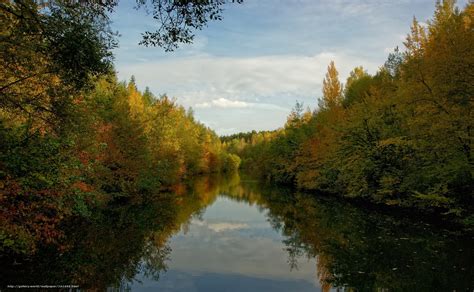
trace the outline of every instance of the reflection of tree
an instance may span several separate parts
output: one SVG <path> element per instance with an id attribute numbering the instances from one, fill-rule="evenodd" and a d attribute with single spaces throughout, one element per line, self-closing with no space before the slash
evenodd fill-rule
<path id="1" fill-rule="evenodd" d="M 321 285 L 323 291 L 326 292 L 326 291 L 330 291 L 331 285 L 330 283 L 333 281 L 333 276 L 327 267 L 329 267 L 331 263 L 331 261 L 330 257 L 322 254 L 320 254 L 317 258 L 317 276 Z"/>
<path id="2" fill-rule="evenodd" d="M 68 248 L 60 253 L 54 248 L 43 245 L 35 256 L 23 258 L 13 255 L 3 256 L 1 268 L 2 281 L 8 280 L 8 284 L 46 283 L 67 284 L 77 284 L 84 288 L 103 290 L 111 286 L 126 289 L 139 272 L 147 278 L 157 279 L 165 269 L 171 251 L 167 244 L 169 237 L 186 227 L 192 219 L 200 216 L 220 195 L 266 209 L 270 224 L 285 236 L 284 243 L 288 250 L 290 268 L 297 268 L 297 259 L 304 255 L 317 258 L 317 276 L 324 291 L 329 291 L 331 287 L 341 287 L 364 291 L 380 289 L 417 291 L 465 289 L 474 286 L 473 255 L 471 249 L 472 238 L 451 232 L 439 232 L 428 226 L 371 212 L 367 212 L 332 199 L 320 199 L 283 188 L 269 187 L 250 181 L 235 174 L 228 177 L 202 177 L 185 186 L 176 187 L 181 191 L 171 194 L 160 194 L 151 199 L 133 198 L 123 202 L 111 202 L 96 212 L 94 217 L 88 221 L 72 221 L 61 227 L 65 234 L 64 245 Z"/>
<path id="3" fill-rule="evenodd" d="M 8 255 L 8 258 L 3 258 L 2 274 L 3 280 L 11 284 L 77 284 L 84 288 L 104 290 L 110 285 L 115 286 L 132 279 L 139 271 L 157 277 L 161 271 L 165 269 L 165 261 L 170 251 L 163 240 L 157 244 L 150 241 L 154 234 L 167 233 L 167 227 L 174 219 L 176 215 L 176 207 L 172 196 L 158 195 L 153 199 L 144 201 L 140 199 L 123 203 L 115 202 L 96 212 L 94 217 L 87 221 L 72 220 L 62 227 L 65 233 L 64 244 L 69 248 L 60 254 L 56 249 L 44 245 L 34 256 L 27 258 L 21 258 L 17 255 Z M 12 262 L 21 263 L 15 266 Z"/>
<path id="4" fill-rule="evenodd" d="M 206 177 L 198 178 L 186 185 L 177 185 L 173 188 L 173 194 L 157 194 L 151 198 L 134 197 L 113 201 L 94 211 L 91 220 L 80 220 L 72 219 L 58 229 L 65 234 L 62 244 L 65 248 L 60 254 L 54 246 L 44 246 L 39 248 L 37 253 L 27 258 L 16 254 L 4 255 L 2 259 L 2 285 L 11 284 L 76 284 L 88 289 L 103 290 L 111 286 L 124 288 L 140 273 L 146 277 L 157 280 L 162 272 L 166 270 L 166 263 L 169 259 L 170 249 L 166 244 L 171 235 L 188 226 L 190 220 L 203 213 L 206 207 L 214 202 L 220 192 L 226 190 L 227 186 L 238 184 L 238 176 L 225 179 L 214 177 Z"/>
<path id="5" fill-rule="evenodd" d="M 439 231 L 422 223 L 392 217 L 372 211 L 366 211 L 336 200 L 315 197 L 299 193 L 295 193 L 288 189 L 242 183 L 238 193 L 230 195 L 268 208 L 269 222 L 286 237 L 284 241 L 288 251 L 290 268 L 297 267 L 297 260 L 302 254 L 317 258 L 317 276 L 324 291 L 328 291 L 331 286 L 348 288 L 352 287 L 357 290 L 367 291 L 380 289 L 418 291 L 445 290 L 465 290 L 473 286 L 474 270 L 471 266 L 474 259 L 469 247 L 473 239 L 464 235 L 449 231 Z"/>
<path id="6" fill-rule="evenodd" d="M 153 279 L 158 280 L 161 272 L 166 270 L 166 262 L 170 259 L 169 256 L 171 250 L 166 244 L 162 245 L 155 245 L 152 241 L 147 242 L 145 255 L 142 259 L 141 269 L 145 277 Z"/>
<path id="7" fill-rule="evenodd" d="M 286 250 L 288 253 L 288 263 L 290 267 L 290 271 L 294 269 L 298 270 L 298 264 L 297 259 L 304 255 L 304 244 L 300 241 L 294 239 L 296 238 L 292 237 L 288 238 L 282 241 L 286 246 Z"/>
<path id="8" fill-rule="evenodd" d="M 148 200 L 138 197 L 114 201 L 94 211 L 94 217 L 87 221 L 73 219 L 59 228 L 64 232 L 63 245 L 68 248 L 59 254 L 55 247 L 49 246 L 42 247 L 31 257 L 27 258 L 12 254 L 3 257 L 1 270 L 2 276 L 2 285 L 11 284 L 46 284 L 50 283 L 61 284 L 76 284 L 88 289 L 103 290 L 110 286 L 126 288 L 139 272 L 146 277 L 157 280 L 162 272 L 166 270 L 166 263 L 169 259 L 170 249 L 166 244 L 171 235 L 186 227 L 191 219 L 202 214 L 206 207 L 214 202 L 220 192 L 226 189 L 228 185 L 239 184 L 238 176 L 225 179 L 214 177 L 206 177 L 198 178 L 186 185 L 176 185 L 173 189 L 173 194 L 158 194 Z"/>

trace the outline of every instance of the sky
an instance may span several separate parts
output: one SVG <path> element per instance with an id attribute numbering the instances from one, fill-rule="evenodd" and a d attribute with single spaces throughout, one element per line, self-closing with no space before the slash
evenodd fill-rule
<path id="1" fill-rule="evenodd" d="M 220 135 L 226 135 L 254 130 L 272 130 L 283 126 L 297 100 L 314 111 L 320 98 L 323 79 L 330 61 L 334 60 L 343 83 L 354 67 L 362 66 L 372 75 L 384 63 L 389 53 L 397 46 L 402 47 L 414 16 L 424 24 L 432 16 L 436 0 L 244 0 L 243 4 L 228 4 L 224 7 L 223 20 L 209 23 L 202 31 L 198 31 L 193 44 L 180 46 L 175 52 L 165 52 L 161 48 L 140 46 L 141 33 L 147 30 L 154 31 L 159 25 L 143 10 L 134 10 L 135 0 L 122 0 L 112 16 L 112 28 L 120 33 L 118 48 L 114 50 L 116 68 L 119 80 L 128 80 L 134 75 L 139 89 L 144 90 L 147 85 L 155 95 L 165 94 L 176 99 L 178 103 L 186 108 L 192 107 L 197 119 L 214 130 Z M 457 1 L 461 7 L 468 1 Z"/>

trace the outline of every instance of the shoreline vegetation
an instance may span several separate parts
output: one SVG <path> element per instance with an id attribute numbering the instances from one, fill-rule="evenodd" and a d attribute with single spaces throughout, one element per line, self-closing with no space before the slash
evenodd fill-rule
<path id="1" fill-rule="evenodd" d="M 317 110 L 307 110 L 298 102 L 283 128 L 275 131 L 244 133 L 222 137 L 194 119 L 192 109 L 185 109 L 166 95 L 156 96 L 147 89 L 140 93 L 133 78 L 128 82 L 119 82 L 114 71 L 112 49 L 118 45 L 101 8 L 84 6 L 74 3 L 53 2 L 45 13 L 34 1 L 1 2 L 0 88 L 0 252 L 10 259 L 16 255 L 33 256 L 40 248 L 62 252 L 74 247 L 62 230 L 66 222 L 93 222 L 101 215 L 106 222 L 107 208 L 117 203 L 161 197 L 155 204 L 169 205 L 172 213 L 178 205 L 173 198 L 183 192 L 179 183 L 204 174 L 234 172 L 240 168 L 251 171 L 272 182 L 288 184 L 301 189 L 364 201 L 436 214 L 441 218 L 456 221 L 471 229 L 474 224 L 473 98 L 474 94 L 474 3 L 456 10 L 454 0 L 437 3 L 434 18 L 425 25 L 414 20 L 403 51 L 395 50 L 375 75 L 370 75 L 361 67 L 354 68 L 344 86 L 339 80 L 335 64 L 331 62 L 324 82 L 323 97 Z"/>
<path id="2" fill-rule="evenodd" d="M 147 89 L 141 92 L 136 88 L 134 77 L 128 82 L 118 82 L 113 66 L 112 49 L 117 46 L 115 33 L 110 30 L 109 20 L 102 6 L 72 1 L 50 1 L 47 8 L 41 7 L 34 1 L 7 1 L 0 4 L 1 36 L 0 57 L 0 251 L 4 254 L 16 253 L 33 255 L 39 248 L 53 246 L 60 251 L 68 248 L 62 244 L 64 235 L 61 228 L 63 223 L 72 219 L 91 220 L 96 214 L 97 208 L 103 208 L 117 200 L 148 196 L 171 189 L 181 181 L 192 176 L 211 173 L 232 171 L 238 168 L 241 159 L 224 151 L 218 136 L 210 129 L 194 119 L 192 109 L 187 110 L 165 95 L 155 96 Z"/>
<path id="3" fill-rule="evenodd" d="M 3 249 L 23 253 L 34 253 L 38 244 L 58 244 L 62 235 L 57 228 L 65 217 L 80 217 L 86 219 L 92 216 L 94 208 L 106 205 L 111 202 L 139 196 L 146 197 L 162 192 L 179 192 L 180 184 L 192 177 L 219 172 L 223 173 L 237 171 L 241 158 L 224 150 L 218 136 L 211 130 L 194 119 L 192 110 L 186 110 L 167 96 L 154 97 L 147 89 L 143 94 L 137 90 L 133 79 L 129 82 L 116 82 L 115 75 L 96 79 L 94 88 L 73 104 L 77 124 L 60 126 L 71 126 L 58 132 L 41 121 L 32 121 L 17 115 L 15 119 L 10 119 L 8 128 L 3 120 L 0 130 L 2 169 L 1 201 L 2 209 L 2 233 Z M 28 130 L 24 122 L 35 123 Z"/>
<path id="4" fill-rule="evenodd" d="M 316 110 L 312 110 L 297 102 L 283 128 L 273 131 L 242 133 L 221 137 L 228 151 L 242 157 L 242 169 L 250 171 L 269 181 L 290 185 L 303 190 L 321 192 L 330 195 L 418 212 L 438 216 L 442 220 L 452 220 L 471 228 L 474 224 L 474 175 L 473 137 L 474 117 L 473 107 L 474 87 L 474 4 L 470 3 L 463 9 L 455 8 L 454 1 L 437 2 L 433 18 L 423 24 L 414 19 L 403 51 L 396 49 L 374 75 L 370 75 L 361 67 L 354 67 L 344 85 L 340 82 L 334 62 L 329 65 L 323 84 L 323 95 Z"/>

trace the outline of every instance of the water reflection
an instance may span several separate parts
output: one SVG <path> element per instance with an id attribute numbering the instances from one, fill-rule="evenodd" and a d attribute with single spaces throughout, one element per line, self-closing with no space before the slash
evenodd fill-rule
<path id="1" fill-rule="evenodd" d="M 338 201 L 294 192 L 284 188 L 266 185 L 247 179 L 242 179 L 236 174 L 228 177 L 206 177 L 198 179 L 188 186 L 177 186 L 171 194 L 161 194 L 151 199 L 135 198 L 125 202 L 116 202 L 95 212 L 96 216 L 87 222 L 72 222 L 62 227 L 66 232 L 63 252 L 42 247 L 34 258 L 23 258 L 10 254 L 2 256 L 2 284 L 76 284 L 85 289 L 105 290 L 107 286 L 136 291 L 325 291 L 341 288 L 347 291 L 357 290 L 430 291 L 471 291 L 474 286 L 472 235 L 458 231 L 446 230 L 411 220 L 396 218 L 370 211 L 366 211 Z"/>
<path id="2" fill-rule="evenodd" d="M 164 263 L 170 251 L 166 244 L 167 239 L 178 227 L 173 223 L 177 214 L 173 199 L 169 196 L 161 195 L 146 201 L 140 198 L 125 202 L 115 202 L 100 210 L 94 210 L 95 216 L 87 221 L 71 220 L 61 227 L 66 235 L 62 243 L 62 250 L 43 245 L 33 257 L 23 257 L 13 254 L 2 254 L 1 276 L 2 286 L 11 285 L 78 285 L 83 289 L 105 290 L 109 286 L 118 286 L 122 283 L 132 280 L 136 274 L 141 273 L 157 279 L 160 273 L 165 267 Z"/>
<path id="3" fill-rule="evenodd" d="M 270 215 L 272 225 L 288 237 L 285 241 L 289 249 L 289 255 L 304 253 L 317 259 L 317 275 L 325 290 L 332 286 L 337 287 L 350 287 L 363 291 L 382 289 L 397 291 L 457 291 L 472 290 L 474 279 L 472 245 L 472 237 L 456 232 L 444 230 L 435 232 L 435 228 L 424 223 L 404 220 L 369 212 L 332 200 L 315 198 L 302 194 L 294 194 L 290 196 L 282 196 L 279 190 L 268 190 L 263 192 Z"/>

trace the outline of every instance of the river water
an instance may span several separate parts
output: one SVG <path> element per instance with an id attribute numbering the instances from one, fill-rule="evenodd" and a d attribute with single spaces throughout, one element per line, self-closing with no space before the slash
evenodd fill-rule
<path id="1" fill-rule="evenodd" d="M 73 222 L 67 228 L 68 248 L 62 253 L 45 248 L 32 258 L 2 267 L 3 283 L 18 284 L 77 284 L 82 290 L 137 291 L 351 291 L 470 291 L 474 289 L 473 235 L 464 231 L 443 228 L 422 221 L 365 210 L 337 200 L 293 191 L 285 188 L 266 185 L 236 174 L 229 177 L 207 177 L 198 179 L 188 187 L 177 187 L 168 195 L 161 194 L 152 199 L 135 198 L 125 202 L 114 202 L 88 222 Z"/>

